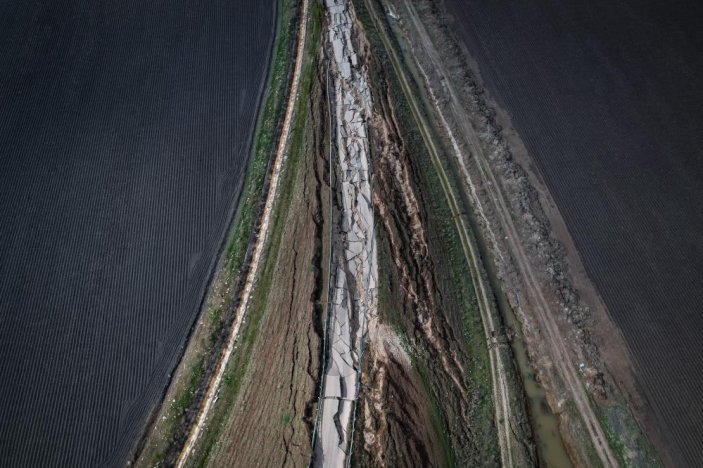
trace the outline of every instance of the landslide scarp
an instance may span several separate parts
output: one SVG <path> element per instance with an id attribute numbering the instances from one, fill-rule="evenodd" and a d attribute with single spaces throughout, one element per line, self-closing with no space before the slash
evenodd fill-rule
<path id="1" fill-rule="evenodd" d="M 496 466 L 501 462 L 495 425 L 487 350 L 475 294 L 470 282 L 470 273 L 458 250 L 451 217 L 437 192 L 437 184 L 412 124 L 407 107 L 393 89 L 392 79 L 367 40 L 361 22 L 355 28 L 360 58 L 368 65 L 375 111 L 369 121 L 369 135 L 372 154 L 374 207 L 378 218 L 379 268 L 379 312 L 369 323 L 368 344 L 363 362 L 360 405 L 355 443 L 358 461 L 364 465 L 406 465 L 420 462 L 424 465 Z"/>

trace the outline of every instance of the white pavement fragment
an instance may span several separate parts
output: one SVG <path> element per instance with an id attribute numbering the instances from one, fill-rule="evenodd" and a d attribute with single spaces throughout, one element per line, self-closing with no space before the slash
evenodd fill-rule
<path id="1" fill-rule="evenodd" d="M 365 71 L 360 64 L 351 40 L 352 23 L 347 0 L 325 0 L 329 15 L 328 37 L 334 57 L 330 65 L 334 80 L 334 87 L 337 154 L 332 156 L 337 165 L 337 190 L 341 204 L 341 218 L 335 232 L 343 245 L 334 249 L 332 255 L 335 265 L 335 290 L 329 312 L 327 362 L 323 379 L 323 400 L 316 447 L 315 466 L 342 467 L 347 465 L 352 439 L 353 414 L 358 394 L 360 363 L 369 318 L 377 314 L 376 288 L 377 265 L 374 230 L 374 216 L 372 204 L 366 120 L 371 111 L 371 98 Z"/>

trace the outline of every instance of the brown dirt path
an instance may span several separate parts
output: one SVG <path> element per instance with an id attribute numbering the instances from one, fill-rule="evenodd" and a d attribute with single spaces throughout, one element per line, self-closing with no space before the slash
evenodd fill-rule
<path id="1" fill-rule="evenodd" d="M 563 335 L 552 315 L 550 306 L 526 253 L 520 236 L 514 224 L 508 204 L 499 188 L 500 186 L 489 165 L 488 159 L 471 124 L 471 120 L 462 106 L 446 70 L 436 51 L 435 47 L 414 10 L 412 3 L 405 0 L 407 11 L 411 13 L 410 21 L 418 34 L 435 70 L 444 80 L 445 97 L 449 98 L 449 106 L 439 106 L 434 98 L 435 111 L 442 116 L 450 111 L 454 121 L 460 123 L 458 129 L 479 162 L 478 166 L 482 180 L 488 182 L 484 186 L 500 221 L 501 226 L 507 235 L 507 240 L 519 273 L 524 279 L 527 286 L 526 291 L 540 324 L 545 332 L 552 359 L 583 419 L 586 428 L 601 462 L 606 466 L 619 466 L 617 461 L 608 444 L 599 422 L 590 405 L 588 396 L 576 370 L 565 357 L 570 355 Z M 469 172 L 465 169 L 463 156 L 459 151 L 454 155 L 464 169 L 465 177 L 470 180 Z M 453 136 L 453 130 L 444 119 L 440 119 L 448 134 Z M 423 66 L 418 60 L 416 64 L 424 73 Z M 427 86 L 432 94 L 431 85 L 427 79 Z M 476 198 L 475 202 L 480 206 L 481 201 Z"/>
<path id="2" fill-rule="evenodd" d="M 296 105 L 305 46 L 308 6 L 309 0 L 303 0 L 298 35 L 298 44 L 296 49 L 295 64 L 291 88 L 287 104 L 278 146 L 274 156 L 273 167 L 263 212 L 255 242 L 250 266 L 241 295 L 240 307 L 235 314 L 235 322 L 232 327 L 231 333 L 215 371 L 208 386 L 195 422 L 190 431 L 176 464 L 179 468 L 184 466 L 207 420 L 208 412 L 214 403 L 229 357 L 232 353 L 242 324 L 258 272 L 258 267 L 266 240 L 279 182 L 282 165 L 284 160 L 291 128 L 291 123 Z"/>

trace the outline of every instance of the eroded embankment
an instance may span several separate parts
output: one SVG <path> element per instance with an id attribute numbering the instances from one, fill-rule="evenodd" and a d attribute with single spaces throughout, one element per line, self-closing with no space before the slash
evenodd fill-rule
<path id="1" fill-rule="evenodd" d="M 531 463 L 533 453 L 519 387 L 508 350 L 500 345 L 488 351 L 486 333 L 499 333 L 494 304 L 486 292 L 480 259 L 475 269 L 468 266 L 463 246 L 470 238 L 460 239 L 453 220 L 457 215 L 447 203 L 436 168 L 430 164 L 423 139 L 419 134 L 392 70 L 363 4 L 359 2 L 354 6 L 361 11 L 363 26 L 355 21 L 358 57 L 369 67 L 370 81 L 374 89 L 374 112 L 369 122 L 374 171 L 374 201 L 379 222 L 379 316 L 369 321 L 369 341 L 362 374 L 362 404 L 359 415 L 359 459 L 361 463 L 376 465 L 422 463 L 426 465 L 523 465 Z M 364 32 L 374 34 L 369 45 Z"/>

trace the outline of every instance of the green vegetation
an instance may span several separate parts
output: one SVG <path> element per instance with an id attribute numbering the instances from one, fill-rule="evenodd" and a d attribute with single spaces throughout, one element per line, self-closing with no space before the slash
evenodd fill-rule
<path id="1" fill-rule="evenodd" d="M 568 416 L 567 423 L 570 423 L 576 427 L 572 430 L 577 431 L 577 436 L 575 440 L 580 440 L 585 442 L 582 445 L 583 449 L 583 453 L 589 465 L 595 468 L 603 468 L 604 466 L 593 444 L 582 419 L 580 419 L 580 413 L 575 403 L 572 399 L 566 399 L 561 406 L 561 411 Z"/>
<path id="2" fill-rule="evenodd" d="M 268 291 L 271 289 L 283 233 L 289 211 L 295 192 L 294 184 L 302 158 L 305 157 L 305 134 L 308 118 L 310 94 L 317 63 L 317 56 L 311 55 L 304 65 L 300 80 L 299 96 L 296 102 L 296 112 L 291 131 L 286 161 L 280 177 L 278 196 L 272 216 L 260 271 L 247 313 L 247 320 L 243 325 L 234 351 L 227 365 L 217 401 L 210 413 L 209 424 L 201 436 L 201 440 L 192 455 L 191 464 L 198 467 L 206 466 L 211 455 L 219 444 L 222 433 L 231 418 L 239 392 L 246 377 L 262 322 L 267 310 Z M 310 55 L 317 50 L 323 13 L 319 4 L 314 3 L 309 19 L 306 49 Z M 286 419 L 284 414 L 282 423 L 291 424 L 290 416 Z"/>
<path id="3" fill-rule="evenodd" d="M 201 356 L 192 367 L 188 384 L 184 389 L 184 391 L 176 398 L 172 404 L 172 408 L 176 414 L 183 414 L 191 405 L 193 401 L 204 373 L 203 366 L 203 359 Z"/>
<path id="4" fill-rule="evenodd" d="M 287 412 L 283 414 L 282 413 L 281 420 L 282 425 L 287 426 L 289 426 L 291 423 L 292 419 L 290 413 Z"/>
<path id="5" fill-rule="evenodd" d="M 167 441 L 172 441 L 186 412 L 191 406 L 195 399 L 196 392 L 198 391 L 204 375 L 204 356 L 201 354 L 194 359 L 195 363 L 191 367 L 188 373 L 188 380 L 180 390 L 170 404 L 167 422 L 166 420 L 164 430 L 167 435 Z M 149 466 L 159 466 L 165 459 L 169 446 L 167 445 L 161 447 L 152 454 L 149 462 Z"/>
<path id="6" fill-rule="evenodd" d="M 431 402 L 430 411 L 432 425 L 433 430 L 438 437 L 441 444 L 443 453 L 445 458 L 440 466 L 454 467 L 457 466 L 457 462 L 454 450 L 450 439 L 447 432 L 445 419 L 440 405 L 436 396 L 432 390 L 427 365 L 424 360 L 420 358 L 413 352 L 411 356 L 413 367 L 417 372 L 425 392 L 429 397 Z"/>
<path id="7" fill-rule="evenodd" d="M 282 119 L 289 77 L 292 70 L 291 51 L 294 46 L 295 25 L 294 16 L 297 12 L 297 2 L 293 0 L 279 0 L 274 49 L 267 82 L 265 99 L 259 116 L 252 153 L 247 169 L 239 205 L 227 246 L 221 274 L 225 277 L 221 288 L 226 290 L 228 285 L 236 284 L 244 262 L 259 205 L 270 158 L 274 152 L 279 123 Z M 159 440 L 151 441 L 152 445 L 145 447 L 144 452 L 150 466 L 160 465 L 165 459 L 181 428 L 184 416 L 194 403 L 196 394 L 202 385 L 208 360 L 214 358 L 206 353 L 217 344 L 224 328 L 225 311 L 230 307 L 233 299 L 230 293 L 220 307 L 209 308 L 202 316 L 202 326 L 208 339 L 204 350 L 198 350 L 197 355 L 183 359 L 192 362 L 169 405 L 166 420 L 161 423 Z M 227 374 L 223 380 L 226 386 L 237 386 L 233 376 Z"/>
<path id="8" fill-rule="evenodd" d="M 218 308 L 209 309 L 208 314 L 208 318 L 212 324 L 212 328 L 210 332 L 209 343 L 211 347 L 215 345 L 220 337 L 223 327 L 224 329 L 223 314 L 223 309 L 220 307 L 216 307 Z"/>
<path id="9" fill-rule="evenodd" d="M 182 422 L 183 417 L 195 401 L 195 396 L 202 384 L 205 375 L 206 359 L 206 353 L 199 352 L 193 359 L 189 370 L 186 374 L 187 378 L 183 381 L 174 398 L 170 403 L 168 415 L 163 428 L 166 444 L 158 449 L 149 457 L 151 466 L 159 465 L 164 461 L 171 444 L 174 440 Z M 210 350 L 216 343 L 224 327 L 222 316 L 224 314 L 221 307 L 209 309 L 205 317 L 210 332 L 208 341 Z"/>
<path id="10" fill-rule="evenodd" d="M 636 466 L 641 467 L 658 467 L 662 465 L 653 448 L 634 419 L 627 407 L 622 403 L 611 401 L 602 406 L 591 398 L 591 406 L 593 407 L 610 446 L 621 467 L 626 467 Z"/>

